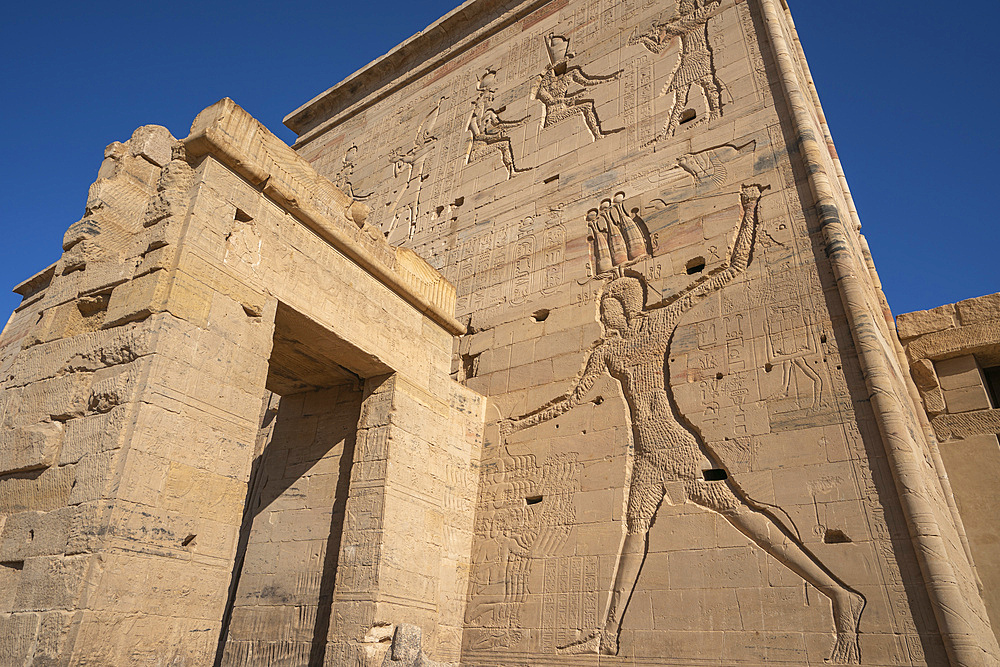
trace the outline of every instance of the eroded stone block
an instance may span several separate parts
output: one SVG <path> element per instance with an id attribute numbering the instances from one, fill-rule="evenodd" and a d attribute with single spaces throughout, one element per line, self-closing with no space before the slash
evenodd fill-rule
<path id="1" fill-rule="evenodd" d="M 934 332 L 956 327 L 955 306 L 950 304 L 930 310 L 901 314 L 896 319 L 897 330 L 900 338 L 904 340 Z"/>
<path id="2" fill-rule="evenodd" d="M 51 466 L 58 460 L 65 430 L 62 422 L 43 422 L 25 427 L 4 428 L 0 434 L 0 474 L 34 470 Z"/>

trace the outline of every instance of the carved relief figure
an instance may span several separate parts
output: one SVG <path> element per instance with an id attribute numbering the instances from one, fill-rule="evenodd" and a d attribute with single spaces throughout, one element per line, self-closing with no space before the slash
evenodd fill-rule
<path id="1" fill-rule="evenodd" d="M 605 333 L 599 344 L 592 350 L 577 385 L 566 395 L 528 414 L 501 422 L 502 434 L 530 427 L 554 418 L 580 404 L 601 373 L 607 372 L 619 382 L 630 411 L 635 456 L 626 515 L 627 534 L 619 556 L 619 565 L 610 596 L 605 625 L 588 638 L 566 648 L 567 652 L 599 652 L 616 655 L 622 619 L 644 561 L 650 525 L 660 503 L 694 503 L 716 512 L 756 544 L 831 599 L 837 636 L 831 662 L 854 664 L 859 663 L 858 624 L 866 600 L 848 587 L 807 551 L 789 527 L 763 505 L 752 500 L 731 477 L 714 450 L 706 443 L 692 424 L 680 413 L 669 384 L 668 358 L 674 333 L 685 313 L 743 273 L 751 261 L 758 224 L 758 205 L 761 195 L 761 186 L 751 185 L 741 189 L 742 218 L 728 263 L 691 285 L 659 308 L 646 309 L 644 283 L 634 277 L 620 277 L 607 284 L 601 299 L 601 318 Z"/>
<path id="2" fill-rule="evenodd" d="M 827 396 L 830 378 L 827 374 L 823 346 L 827 336 L 800 296 L 801 282 L 808 279 L 802 272 L 794 270 L 791 262 L 773 257 L 769 263 L 774 269 L 765 273 L 760 281 L 752 286 L 751 297 L 753 305 L 767 307 L 769 316 L 765 322 L 765 347 L 767 363 L 781 370 L 781 388 L 769 396 L 769 409 L 773 414 L 792 413 L 800 411 L 814 412 L 830 405 Z M 762 230 L 762 245 L 783 247 L 766 230 Z"/>
<path id="3" fill-rule="evenodd" d="M 816 332 L 809 314 L 802 312 L 802 307 L 796 303 L 775 304 L 771 312 L 775 321 L 767 320 L 767 353 L 768 363 L 781 366 L 782 374 L 782 389 L 779 398 L 788 398 L 805 392 L 791 391 L 796 370 L 800 371 L 810 384 L 811 399 L 807 409 L 816 410 L 822 405 L 824 384 L 821 375 L 811 367 L 809 362 L 822 357 Z M 799 328 L 784 328 L 791 325 Z"/>
<path id="4" fill-rule="evenodd" d="M 387 236 L 397 227 L 401 217 L 397 210 L 404 196 L 412 190 L 411 201 L 406 204 L 406 210 L 402 218 L 408 222 L 409 228 L 408 237 L 412 239 L 419 215 L 420 189 L 423 182 L 428 177 L 424 174 L 426 159 L 436 146 L 438 138 L 433 132 L 440 112 L 441 106 L 446 97 L 441 97 L 435 106 L 425 117 L 416 130 L 412 146 L 405 152 L 401 149 L 393 149 L 389 159 L 397 185 L 392 194 L 396 195 L 394 200 L 387 202 L 386 206 L 390 207 L 388 213 L 394 215 L 388 229 L 382 229 Z"/>
<path id="5" fill-rule="evenodd" d="M 594 99 L 582 97 L 587 88 L 618 79 L 623 70 L 604 76 L 587 75 L 579 66 L 568 64 L 574 55 L 568 51 L 569 41 L 566 37 L 551 34 L 545 37 L 550 64 L 543 75 L 537 75 L 531 96 L 544 104 L 543 128 L 548 128 L 570 117 L 582 115 L 595 141 L 625 128 L 619 128 L 608 131 L 603 130 L 597 113 Z M 571 92 L 570 88 L 573 83 L 583 87 Z"/>
<path id="6" fill-rule="evenodd" d="M 513 456 L 506 454 L 498 459 L 496 471 L 489 476 L 480 498 L 477 523 L 478 551 L 472 561 L 477 564 L 470 579 L 471 604 L 466 615 L 466 621 L 484 627 L 475 643 L 478 647 L 511 646 L 521 638 L 519 613 L 528 590 L 528 581 L 534 559 L 556 554 L 565 542 L 576 517 L 574 495 L 578 487 L 577 475 L 579 466 L 573 454 L 554 457 L 543 466 L 538 466 L 533 455 Z"/>
<path id="7" fill-rule="evenodd" d="M 682 120 L 692 90 L 696 85 L 703 91 L 708 106 L 709 116 L 695 123 L 709 122 L 720 117 L 722 113 L 722 85 L 716 75 L 712 48 L 708 36 L 708 20 L 718 11 L 720 0 L 678 0 L 675 15 L 664 23 L 654 22 L 649 30 L 641 34 L 633 34 L 629 41 L 630 45 L 640 44 L 655 54 L 662 53 L 674 37 L 680 37 L 681 54 L 668 82 L 660 92 L 660 96 L 673 95 L 669 118 L 664 128 L 653 140 L 660 140 L 675 133 Z"/>
<path id="8" fill-rule="evenodd" d="M 499 150 L 510 179 L 514 174 L 530 170 L 531 168 L 518 168 L 515 163 L 511 141 L 508 132 L 527 123 L 531 115 L 515 120 L 502 120 L 499 115 L 505 111 L 505 106 L 498 109 L 493 108 L 496 88 L 496 71 L 488 70 L 478 84 L 479 95 L 473 104 L 473 112 L 467 128 L 472 134 L 472 144 L 467 157 L 467 163 L 482 157 L 492 150 Z"/>
<path id="9" fill-rule="evenodd" d="M 709 149 L 683 155 L 677 159 L 677 165 L 695 179 L 699 184 L 710 180 L 717 187 L 724 185 L 728 177 L 726 163 L 734 159 L 748 147 L 756 148 L 756 140 L 752 140 L 740 146 L 725 144 Z"/>
<path id="10" fill-rule="evenodd" d="M 601 275 L 609 272 L 618 267 L 623 267 L 647 257 L 652 253 L 649 247 L 649 235 L 642 221 L 635 212 L 629 212 L 624 206 L 625 192 L 617 192 L 612 199 L 606 199 L 602 201 L 599 208 L 588 211 L 587 218 L 592 264 L 594 275 Z"/>
<path id="11" fill-rule="evenodd" d="M 353 199 L 363 202 L 370 198 L 373 193 L 362 194 L 355 191 L 354 187 L 351 180 L 355 167 L 355 161 L 358 151 L 357 145 L 352 145 L 347 151 L 342 160 L 342 165 L 332 180 L 335 185 Z"/>
<path id="12" fill-rule="evenodd" d="M 231 230 L 226 236 L 225 251 L 223 264 L 232 260 L 246 264 L 252 269 L 256 269 L 262 261 L 262 239 L 253 220 L 247 216 L 242 220 L 238 217 L 233 221 Z"/>

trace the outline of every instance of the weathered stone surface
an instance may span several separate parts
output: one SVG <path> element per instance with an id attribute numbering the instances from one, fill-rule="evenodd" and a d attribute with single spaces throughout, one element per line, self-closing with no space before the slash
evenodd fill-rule
<path id="1" fill-rule="evenodd" d="M 1000 472 L 1000 444 L 995 433 L 980 435 L 966 435 L 964 439 L 941 443 L 941 453 L 953 482 L 955 494 L 976 563 L 978 574 L 983 583 L 983 592 L 991 620 L 995 623 L 1000 622 L 1000 572 L 995 566 L 1000 558 L 1000 532 L 997 525 L 996 517 L 1000 507 L 996 494 L 988 491 L 996 484 L 997 476 Z"/>
<path id="2" fill-rule="evenodd" d="M 64 433 L 64 425 L 59 422 L 43 422 L 25 427 L 7 427 L 0 436 L 0 474 L 33 470 L 51 466 L 58 460 Z"/>
<path id="3" fill-rule="evenodd" d="M 940 452 L 948 477 L 945 493 L 953 493 L 956 511 L 961 517 L 967 549 L 975 561 L 987 612 L 995 628 L 1000 619 L 1000 582 L 995 574 L 997 534 L 993 526 L 997 503 L 993 472 L 1000 463 L 1000 450 L 996 434 L 1000 432 L 1000 410 L 995 409 L 996 389 L 990 387 L 984 368 L 1000 363 L 1000 322 L 997 318 L 998 295 L 987 295 L 914 315 L 921 317 L 927 313 L 955 311 L 957 317 L 950 329 L 935 331 L 928 330 L 905 340 L 911 373 L 919 388 L 937 440 L 941 441 Z"/>
<path id="4" fill-rule="evenodd" d="M 933 309 L 897 315 L 896 324 L 899 337 L 904 340 L 934 332 L 956 327 L 956 307 L 953 303 Z"/>
<path id="5" fill-rule="evenodd" d="M 59 610 L 68 611 L 76 609 L 83 590 L 83 584 L 93 557 L 88 555 L 74 556 L 53 555 L 29 558 L 24 561 L 22 574 L 12 612 L 35 611 L 43 612 Z"/>
<path id="6" fill-rule="evenodd" d="M 935 332 L 918 338 L 907 345 L 907 354 L 911 360 L 927 358 L 932 359 L 945 359 L 975 351 L 983 351 L 996 346 L 996 341 L 1000 332 L 1000 323 L 986 322 L 958 328 Z"/>
<path id="7" fill-rule="evenodd" d="M 42 614 L 32 613 L 23 613 L 13 614 L 5 613 L 0 615 L 0 662 L 11 665 L 24 664 L 24 656 L 29 654 L 35 642 Z"/>
<path id="8" fill-rule="evenodd" d="M 964 439 L 974 436 L 1000 433 L 1000 410 L 994 409 L 987 409 L 959 414 L 944 414 L 937 417 L 931 422 L 940 440 Z"/>
<path id="9" fill-rule="evenodd" d="M 935 388 L 921 392 L 924 403 L 924 407 L 929 416 L 933 417 L 945 411 L 946 408 L 944 392 L 939 388 Z"/>
<path id="10" fill-rule="evenodd" d="M 987 513 L 970 515 L 966 541 L 959 520 L 994 463 L 986 434 L 995 420 L 981 371 L 997 344 L 991 297 L 898 317 L 911 368 L 899 368 L 898 346 L 790 18 L 778 0 L 686 0 L 670 3 L 600 0 L 473 0 L 288 117 L 300 138 L 289 148 L 229 98 L 206 108 L 182 141 L 153 125 L 108 146 L 82 220 L 69 226 L 58 263 L 17 287 L 25 300 L 0 336 L 0 655 L 2 664 L 179 665 L 222 665 L 655 664 L 994 664 L 1000 657 L 968 553 L 990 553 Z M 941 441 L 940 453 L 914 399 L 919 393 Z M 962 455 L 972 450 L 987 463 L 975 471 Z M 969 484 L 953 495 L 945 470 Z"/>
<path id="11" fill-rule="evenodd" d="M 71 524 L 77 511 L 76 507 L 71 506 L 48 512 L 23 512 L 9 516 L 0 532 L 0 560 L 5 562 L 22 561 L 32 557 L 58 555 L 65 553 L 69 536 Z"/>
<path id="12" fill-rule="evenodd" d="M 221 148 L 192 167 L 179 145 L 161 128 L 140 128 L 128 143 L 112 145 L 88 201 L 88 217 L 67 231 L 62 262 L 25 292 L 36 306 L 16 315 L 2 353 L 2 448 L 0 452 L 0 562 L 4 594 L 0 614 L 17 613 L 18 632 L 31 636 L 3 648 L 18 661 L 102 664 L 206 664 L 222 631 L 228 641 L 225 660 L 237 663 L 250 655 L 305 664 L 316 650 L 349 635 L 330 612 L 336 573 L 362 578 L 371 568 L 387 573 L 372 597 L 397 596 L 382 612 L 396 617 L 417 604 L 421 624 L 444 628 L 431 636 L 459 651 L 472 536 L 474 481 L 484 400 L 448 378 L 453 336 L 465 327 L 453 319 L 454 288 L 410 249 L 394 249 L 364 225 L 365 206 L 341 193 L 262 127 L 235 124 Z M 377 559 L 341 557 L 340 546 L 371 538 L 345 522 L 363 381 L 398 373 L 400 402 L 413 396 L 395 439 L 408 445 L 381 459 L 384 484 L 394 498 L 383 507 L 357 506 L 380 525 L 401 526 L 413 515 L 427 516 L 410 531 L 386 531 Z M 270 200 L 236 175 L 258 167 L 269 181 Z M 263 142 L 264 154 L 235 163 L 227 152 Z M 276 417 L 267 407 L 272 386 L 286 394 Z M 321 208 L 330 192 L 346 202 L 343 210 Z M 227 100 L 227 117 L 242 122 L 250 117 Z M 103 636 L 129 618 L 125 639 Z M 408 561 L 418 575 L 410 581 L 398 564 Z M 247 506 L 248 479 L 260 504 Z M 435 544 L 431 550 L 413 548 L 422 536 Z M 317 189 L 318 199 L 295 199 Z M 381 411 L 384 429 L 393 411 Z"/>
<path id="13" fill-rule="evenodd" d="M 131 153 L 144 158 L 157 167 L 165 167 L 171 158 L 171 151 L 176 142 L 167 129 L 161 126 L 149 125 L 138 128 L 134 133 L 128 143 Z"/>
<path id="14" fill-rule="evenodd" d="M 954 305 L 960 322 L 963 326 L 987 322 L 1000 323 L 1000 293 L 997 293 L 960 301 Z"/>
<path id="15" fill-rule="evenodd" d="M 936 362 L 934 366 L 941 388 L 947 391 L 983 385 L 984 380 L 977 359 L 972 355 L 963 355 Z"/>
<path id="16" fill-rule="evenodd" d="M 0 513 L 7 515 L 24 511 L 51 511 L 67 505 L 75 479 L 75 470 L 70 466 L 47 467 L 40 471 L 30 471 L 0 476 Z"/>
<path id="17" fill-rule="evenodd" d="M 925 391 L 940 387 L 940 383 L 933 362 L 927 359 L 919 359 L 912 363 L 910 367 L 911 374 L 917 386 L 920 390 Z"/>
<path id="18" fill-rule="evenodd" d="M 422 652 L 422 632 L 419 627 L 408 624 L 401 624 L 395 628 L 389 650 L 383 662 L 381 667 L 445 667 L 453 663 L 443 663 L 428 659 Z"/>

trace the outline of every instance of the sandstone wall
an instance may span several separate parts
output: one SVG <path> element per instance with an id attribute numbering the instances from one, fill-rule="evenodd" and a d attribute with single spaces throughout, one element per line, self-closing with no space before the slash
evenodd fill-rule
<path id="1" fill-rule="evenodd" d="M 311 656 L 325 650 L 333 594 L 362 397 L 360 386 L 344 385 L 334 388 L 273 398 L 260 437 L 263 442 L 252 472 L 244 524 L 246 547 L 237 555 L 239 576 L 226 641 L 223 665 L 253 664 L 257 662 L 308 664 Z"/>
<path id="2" fill-rule="evenodd" d="M 901 664 L 990 664 L 997 650 L 931 444 L 923 427 L 892 324 L 789 14 L 774 0 L 645 1 L 555 0 L 548 2 L 470 2 L 285 118 L 300 136 L 294 148 L 343 190 L 372 207 L 370 218 L 390 243 L 412 248 L 457 286 L 457 317 L 470 326 L 454 359 L 453 374 L 490 399 L 495 432 L 484 452 L 463 652 L 468 664 L 593 664 L 587 653 L 612 653 L 637 664 L 820 664 L 824 661 Z M 601 307 L 625 313 L 613 324 Z"/>
<path id="3" fill-rule="evenodd" d="M 972 563 L 989 536 L 979 513 L 966 529 L 945 466 L 965 465 L 961 450 L 993 423 L 966 365 L 995 330 L 992 300 L 915 318 L 901 347 L 787 8 L 776 0 L 472 0 L 285 119 L 300 135 L 293 151 L 227 98 L 202 112 L 183 141 L 152 125 L 109 147 L 82 220 L 68 229 L 60 261 L 15 288 L 24 298 L 0 336 L 0 662 L 6 664 L 415 664 L 443 660 L 477 665 L 764 664 L 994 665 L 999 654 Z"/>
<path id="4" fill-rule="evenodd" d="M 174 140 L 162 127 L 140 128 L 126 144 L 112 144 L 89 197 L 86 216 L 67 231 L 61 261 L 16 288 L 25 298 L 0 337 L 3 423 L 0 456 L 1 663 L 6 664 L 211 664 L 220 644 L 230 664 L 256 664 L 265 657 L 347 664 L 385 653 L 386 644 L 363 645 L 357 640 L 370 630 L 407 622 L 441 630 L 426 634 L 427 651 L 458 653 L 472 529 L 471 508 L 475 491 L 470 473 L 478 463 L 484 407 L 481 398 L 448 378 L 453 335 L 463 327 L 451 317 L 455 290 L 410 250 L 393 248 L 365 226 L 365 211 L 231 101 L 225 99 L 199 115 L 185 141 Z M 284 408 L 277 442 L 260 437 L 276 394 Z M 273 531 L 256 518 L 260 493 L 277 495 Z M 401 564 L 423 577 L 411 591 L 388 575 Z M 423 516 L 424 522 L 382 537 L 382 525 Z M 309 491 L 297 511 L 294 496 L 275 489 L 305 485 Z M 254 469 L 265 475 L 247 504 L 247 485 Z M 332 601 L 335 579 L 344 579 L 347 595 Z M 436 548 L 414 550 L 416 533 Z"/>

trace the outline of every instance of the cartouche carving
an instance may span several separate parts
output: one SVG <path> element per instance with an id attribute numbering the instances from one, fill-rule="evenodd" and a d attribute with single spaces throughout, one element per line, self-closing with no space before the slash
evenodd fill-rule
<path id="1" fill-rule="evenodd" d="M 713 51 L 708 36 L 708 20 L 717 13 L 721 0 L 678 0 L 675 15 L 665 23 L 654 22 L 651 28 L 642 34 L 633 34 L 628 43 L 632 45 L 640 44 L 655 55 L 661 53 L 675 37 L 679 37 L 681 44 L 680 58 L 667 83 L 662 89 L 659 96 L 674 94 L 667 123 L 654 139 L 656 141 L 674 135 L 682 119 L 692 88 L 697 85 L 703 92 L 708 106 L 709 117 L 696 121 L 694 125 L 713 121 L 722 115 L 722 85 L 716 74 Z"/>
<path id="2" fill-rule="evenodd" d="M 515 120 L 502 120 L 499 115 L 505 111 L 505 106 L 495 110 L 493 106 L 496 89 L 496 70 L 487 70 L 477 86 L 479 94 L 473 105 L 473 112 L 467 128 L 472 135 L 472 142 L 466 163 L 482 158 L 493 149 L 499 150 L 510 179 L 514 174 L 530 170 L 532 168 L 518 168 L 514 161 L 512 144 L 507 132 L 527 123 L 531 115 Z"/>
<path id="3" fill-rule="evenodd" d="M 552 34 L 544 37 L 550 62 L 544 74 L 537 76 L 532 92 L 532 98 L 538 100 L 544 105 L 543 128 L 548 128 L 568 118 L 581 114 L 595 141 L 625 128 L 604 131 L 597 113 L 595 99 L 580 97 L 588 88 L 619 79 L 622 70 L 603 76 L 588 75 L 577 65 L 570 66 L 569 62 L 575 55 L 568 51 L 569 38 Z M 574 83 L 584 88 L 570 92 L 570 86 Z"/>
<path id="4" fill-rule="evenodd" d="M 588 240 L 590 244 L 593 275 L 604 275 L 652 255 L 649 235 L 642 220 L 638 217 L 637 210 L 629 212 L 624 205 L 625 192 L 617 192 L 612 199 L 604 199 L 597 208 L 589 210 L 587 214 L 587 222 L 589 230 Z"/>
<path id="5" fill-rule="evenodd" d="M 630 411 L 634 445 L 634 462 L 626 515 L 627 535 L 619 555 L 619 566 L 610 595 L 605 626 L 583 640 L 562 649 L 567 652 L 616 654 L 623 615 L 643 564 L 650 525 L 661 502 L 691 502 L 718 513 L 761 548 L 830 598 L 837 635 L 830 662 L 853 664 L 859 663 L 858 624 L 866 601 L 837 578 L 804 547 L 791 528 L 764 505 L 750 498 L 729 474 L 718 455 L 686 417 L 680 413 L 669 382 L 669 357 L 673 335 L 684 314 L 742 274 L 751 261 L 758 227 L 758 209 L 762 186 L 748 185 L 741 192 L 742 217 L 729 261 L 655 309 L 645 308 L 645 282 L 635 277 L 618 277 L 607 284 L 601 298 L 601 319 L 606 334 L 591 352 L 576 386 L 561 398 L 526 415 L 500 422 L 502 434 L 547 422 L 580 404 L 599 376 L 606 371 L 619 382 Z"/>

